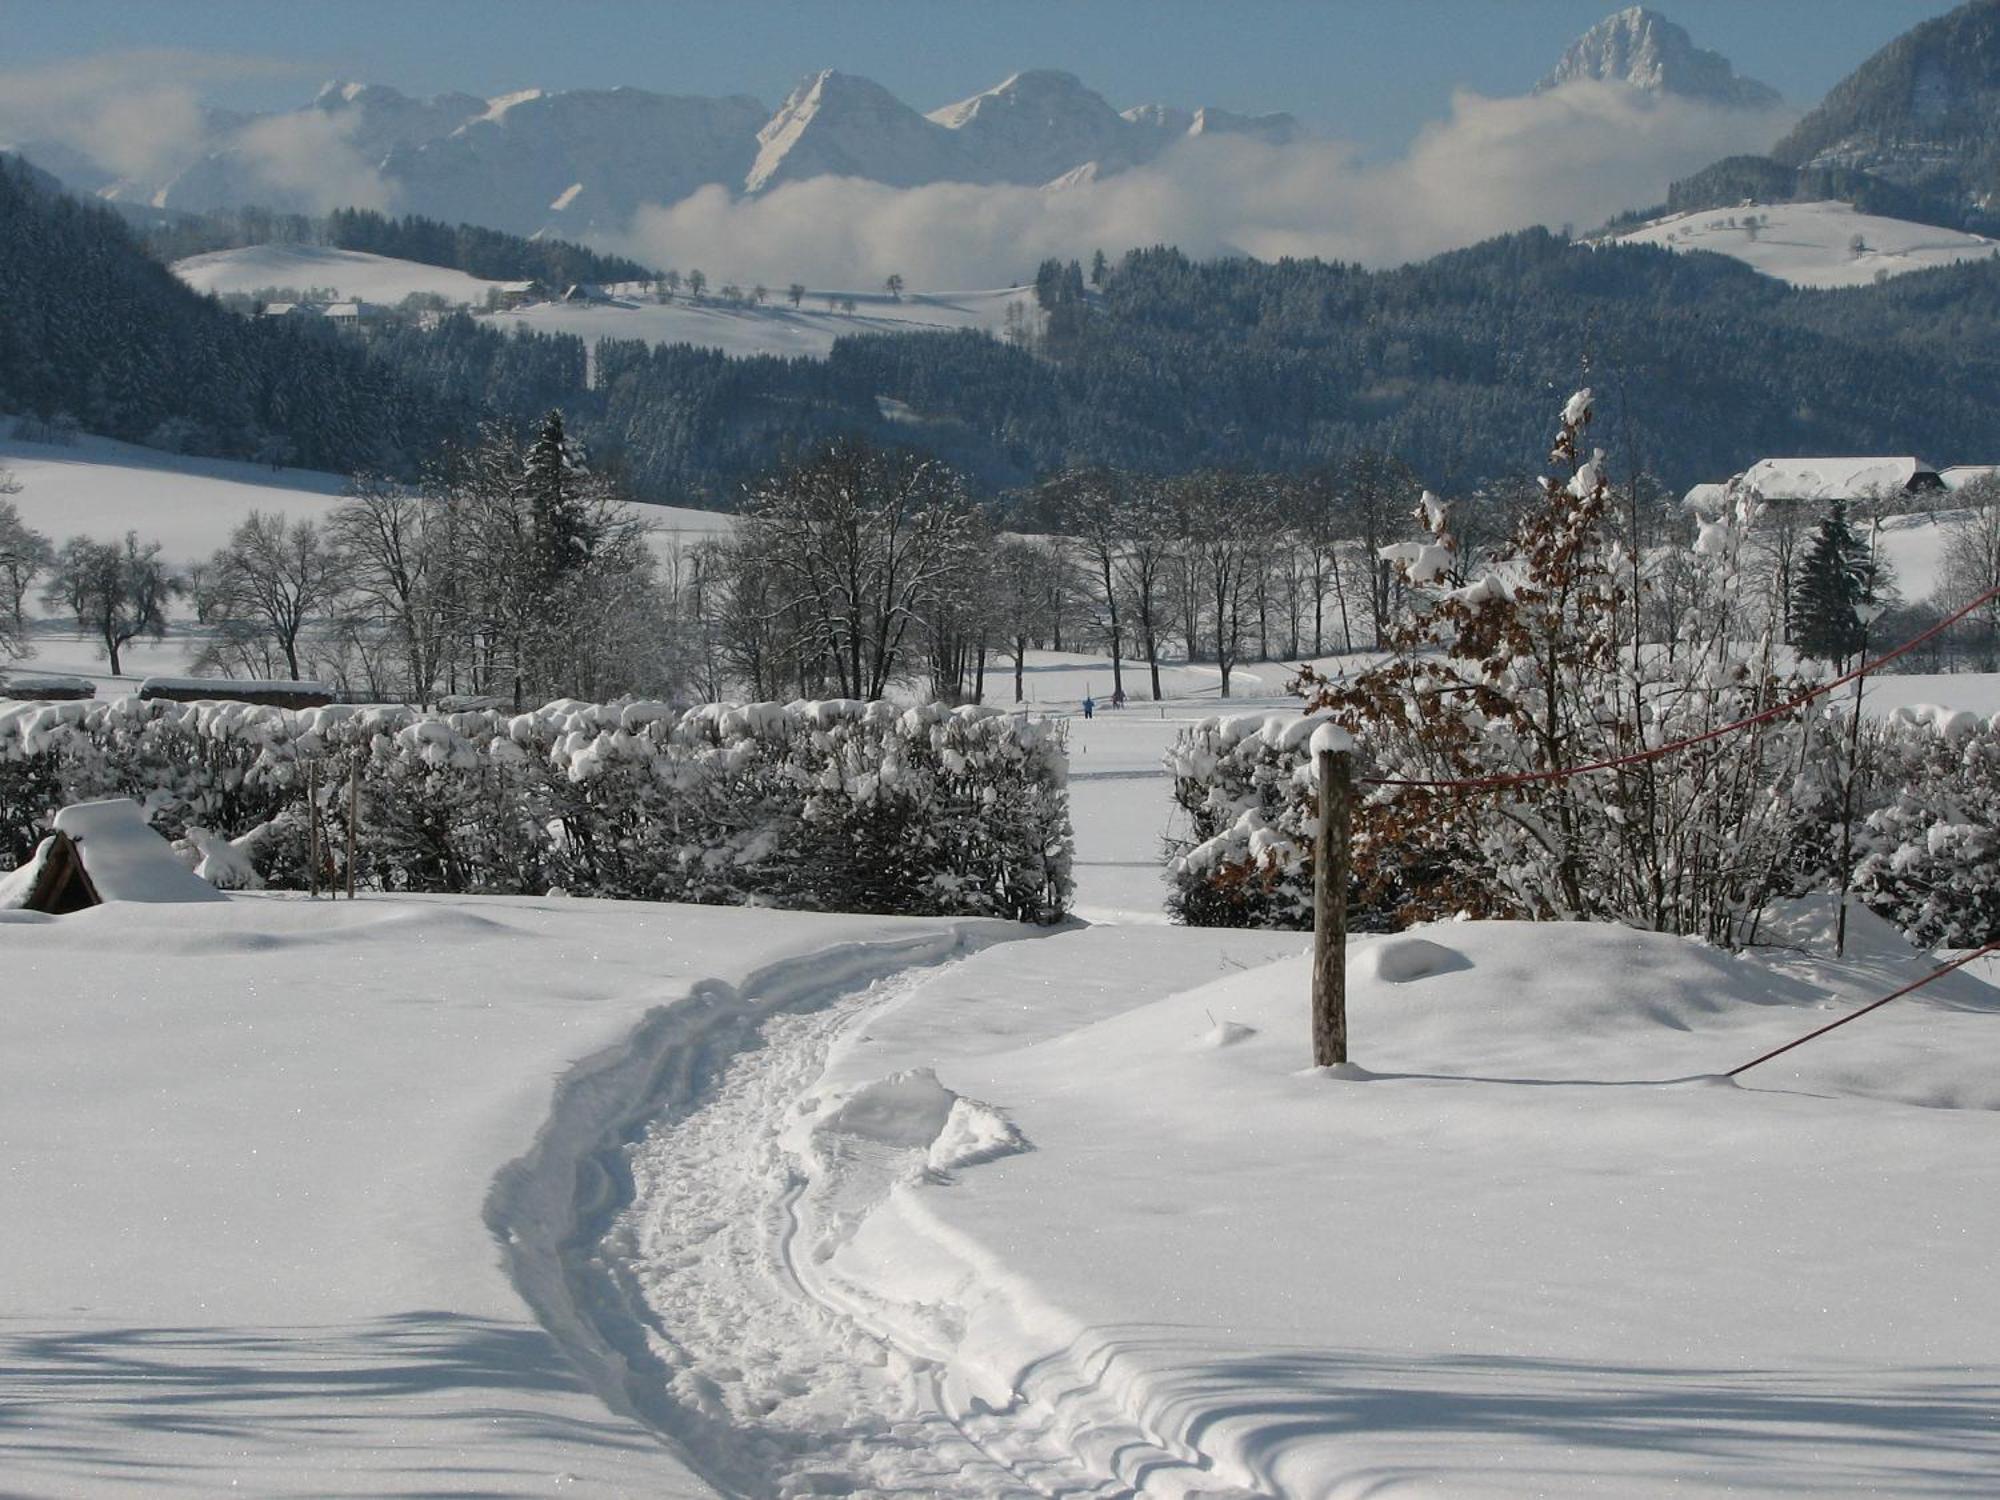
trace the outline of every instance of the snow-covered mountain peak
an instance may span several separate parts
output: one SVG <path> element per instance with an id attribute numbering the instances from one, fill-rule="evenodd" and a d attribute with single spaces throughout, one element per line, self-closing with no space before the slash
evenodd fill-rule
<path id="1" fill-rule="evenodd" d="M 1673 94 L 1739 108 L 1771 108 L 1782 102 L 1777 92 L 1761 82 L 1737 76 L 1730 62 L 1717 52 L 1696 47 L 1687 31 L 1660 13 L 1640 4 L 1615 12 L 1571 43 L 1553 70 L 1536 87 L 1540 92 L 1579 80 L 1622 83 L 1651 92 Z"/>
<path id="2" fill-rule="evenodd" d="M 1044 182 L 1089 159 L 1128 164 L 1149 155 L 1151 143 L 1134 139 L 1140 134 L 1112 106 L 1073 74 L 1050 68 L 1019 72 L 993 88 L 933 112 L 927 121 L 954 135 L 971 181 Z"/>
<path id="3" fill-rule="evenodd" d="M 1069 72 L 1050 69 L 1020 71 L 992 88 L 931 112 L 927 118 L 950 129 L 960 129 L 986 115 L 1004 111 L 1035 111 L 1054 115 L 1115 113 L 1102 97 Z"/>
<path id="4" fill-rule="evenodd" d="M 951 133 L 932 123 L 872 80 L 828 69 L 803 81 L 756 135 L 758 153 L 744 180 L 745 191 L 756 192 L 790 181 L 823 175 L 864 176 L 899 187 L 963 175 Z"/>

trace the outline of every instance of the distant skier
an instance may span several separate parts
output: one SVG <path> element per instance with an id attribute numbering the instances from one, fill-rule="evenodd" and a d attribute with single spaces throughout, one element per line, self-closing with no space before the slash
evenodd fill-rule
<path id="1" fill-rule="evenodd" d="M 1087 721 L 1093 718 L 1095 705 L 1093 699 L 1086 695 L 1081 704 L 1083 716 Z"/>
<path id="2" fill-rule="evenodd" d="M 1125 705 L 1126 697 L 1122 686 L 1114 689 L 1110 705 L 1115 709 L 1122 709 Z"/>

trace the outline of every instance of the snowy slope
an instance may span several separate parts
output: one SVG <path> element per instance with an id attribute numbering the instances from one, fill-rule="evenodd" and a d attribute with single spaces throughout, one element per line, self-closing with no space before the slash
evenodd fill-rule
<path id="1" fill-rule="evenodd" d="M 25 442 L 4 435 L 12 425 L 0 417 L 0 464 L 22 484 L 21 492 L 11 498 L 28 524 L 59 542 L 77 533 L 108 540 L 135 529 L 143 540 L 160 540 L 165 555 L 177 563 L 204 557 L 225 542 L 231 529 L 253 510 L 283 514 L 287 519 L 320 517 L 335 504 L 347 481 L 337 475 L 230 460 L 186 457 L 88 435 L 67 446 Z"/>
<path id="2" fill-rule="evenodd" d="M 1307 1070 L 1304 956 L 1262 968 L 1237 933 L 1148 947 L 1108 928 L 982 955 L 850 1031 L 804 1093 L 790 1139 L 804 1175 L 797 1257 L 818 1297 L 942 1365 L 955 1411 L 1025 1459 L 1064 1446 L 1157 1496 L 1982 1494 L 2000 1457 L 2000 1304 L 1986 1294 L 2000 1268 L 2000 1178 L 1983 1143 L 2000 1102 L 1991 1067 L 2000 993 L 1962 978 L 1729 1086 L 1710 1077 L 1922 971 L 1923 962 L 1866 922 L 1862 955 L 1844 966 L 1796 957 L 1757 963 L 1618 927 L 1465 923 L 1355 944 L 1350 1010 L 1361 1071 L 1341 1080 Z M 1032 1149 L 925 1174 L 926 1068 L 945 1097 L 1005 1102 L 1004 1124 Z M 859 1152 L 841 1118 L 863 1099 L 889 1120 L 872 1134 L 923 1149 Z M 1101 1020 L 1105 982 L 1131 1007 Z"/>
<path id="3" fill-rule="evenodd" d="M 6 1045 L 0 1047 L 0 1150 L 8 1162 L 0 1244 L 0 1410 L 8 1414 L 0 1490 L 23 1495 L 536 1494 L 704 1496 L 712 1493 L 661 1445 L 578 1343 L 565 1350 L 530 1314 L 517 1287 L 547 1287 L 550 1249 L 588 1203 L 592 1152 L 615 1145 L 624 1112 L 663 1095 L 659 1059 L 693 1048 L 726 1055 L 762 1005 L 818 1002 L 875 975 L 947 956 L 959 940 L 947 923 L 553 900 L 364 900 L 350 904 L 242 896 L 209 906 L 99 908 L 56 920 L 4 913 Z M 975 923 L 964 929 L 975 945 L 1012 931 Z"/>
<path id="4" fill-rule="evenodd" d="M 0 466 L 19 481 L 22 490 L 10 498 L 27 524 L 59 544 L 75 534 L 113 540 L 131 529 L 144 541 L 160 541 L 164 555 L 176 568 L 205 558 L 226 543 L 232 530 L 253 510 L 292 519 L 320 519 L 338 504 L 347 482 L 343 476 L 298 469 L 276 469 L 241 461 L 185 457 L 86 434 L 71 446 L 32 443 L 6 436 L 13 423 L 0 415 Z M 19 665 L 24 672 L 76 674 L 101 682 L 112 681 L 95 645 L 76 634 L 72 622 L 44 618 L 35 634 L 36 656 Z M 136 641 L 125 653 L 123 681 L 129 686 L 148 675 L 184 673 L 194 648 L 189 607 L 178 601 L 175 622 L 164 642 Z M 647 505 L 640 512 L 653 526 L 656 547 L 728 529 L 732 518 L 719 512 Z"/>
<path id="5" fill-rule="evenodd" d="M 1673 215 L 1614 237 L 1621 242 L 1656 245 L 1675 250 L 1704 250 L 1732 256 L 1762 273 L 1798 286 L 1823 288 L 1866 285 L 1880 278 L 1988 257 L 2000 250 L 2000 243 L 1980 236 L 1863 213 L 1840 201 L 1740 206 Z M 1758 220 L 1754 233 L 1743 225 L 1746 216 Z M 1851 247 L 1858 234 L 1866 248 L 1858 253 Z"/>
<path id="6" fill-rule="evenodd" d="M 478 306 L 495 284 L 456 270 L 331 247 L 269 244 L 201 254 L 175 263 L 172 269 L 181 280 L 200 292 L 245 294 L 269 287 L 292 288 L 302 292 L 312 288 L 331 288 L 342 298 L 394 305 L 413 292 L 433 293 L 459 303 Z"/>
<path id="7" fill-rule="evenodd" d="M 655 302 L 646 288 L 619 285 L 615 301 L 603 304 L 549 302 L 489 316 L 502 326 L 572 334 L 588 339 L 638 339 L 657 344 L 688 343 L 737 355 L 824 356 L 837 338 L 859 334 L 971 329 L 1002 333 L 1009 306 L 1020 305 L 1024 319 L 1036 315 L 1032 288 L 906 293 L 898 300 L 881 291 L 811 290 L 797 309 L 777 287 L 762 306 L 731 306 L 712 293 L 699 303 L 680 297 L 668 305 Z M 477 310 L 497 283 L 425 264 L 323 247 L 265 245 L 210 253 L 180 261 L 172 269 L 188 284 L 203 292 L 244 293 L 271 286 L 333 288 L 343 296 L 392 305 L 414 292 L 435 293 Z M 828 303 L 855 302 L 853 314 Z"/>
<path id="8" fill-rule="evenodd" d="M 540 332 L 563 332 L 586 338 L 642 339 L 655 344 L 687 343 L 736 355 L 825 356 L 839 337 L 863 334 L 977 329 L 1001 333 L 1009 305 L 1021 305 L 1025 315 L 1034 307 L 1031 288 L 1006 288 L 967 292 L 905 293 L 899 302 L 882 293 L 811 291 L 796 310 L 778 289 L 764 306 L 732 306 L 710 299 L 694 304 L 683 298 L 669 304 L 623 299 L 616 305 L 548 303 L 490 316 L 502 326 L 521 326 Z M 857 310 L 851 314 L 827 306 L 827 296 L 854 299 Z"/>

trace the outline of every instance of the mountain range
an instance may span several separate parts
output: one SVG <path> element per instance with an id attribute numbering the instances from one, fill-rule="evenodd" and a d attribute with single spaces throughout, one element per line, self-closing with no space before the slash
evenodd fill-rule
<path id="1" fill-rule="evenodd" d="M 710 184 L 748 197 L 812 177 L 837 174 L 905 188 L 943 181 L 1041 186 L 1085 180 L 1143 165 L 1179 141 L 1228 134 L 1282 147 L 1302 136 L 1294 117 L 1152 103 L 1120 110 L 1069 72 L 1023 71 L 987 90 L 923 114 L 867 78 L 828 69 L 803 80 L 775 111 L 749 96 L 680 97 L 631 88 L 553 92 L 532 89 L 489 99 L 453 92 L 422 100 L 381 84 L 331 82 L 302 110 L 260 117 L 208 111 L 204 151 L 157 180 L 122 179 L 68 144 L 25 140 L 11 148 L 77 190 L 122 205 L 197 212 L 251 206 L 302 213 L 355 203 L 530 235 L 545 232 L 571 237 L 622 229 L 642 203 L 671 204 Z M 1540 88 L 1591 79 L 1738 108 L 1765 109 L 1778 101 L 1769 87 L 1736 76 L 1725 58 L 1694 46 L 1685 30 L 1642 6 L 1613 15 L 1572 44 Z M 348 168 L 345 180 L 373 193 L 328 201 L 325 182 L 335 161 Z"/>
<path id="2" fill-rule="evenodd" d="M 1841 199 L 1865 210 L 1992 235 L 2000 230 L 2000 0 L 1972 0 L 1943 16 L 1921 23 L 1876 52 L 1844 79 L 1765 155 L 1730 158 L 1674 185 L 1668 206 L 1677 211 L 1733 206 L 1742 201 Z"/>
<path id="3" fill-rule="evenodd" d="M 197 213 L 252 205 L 294 213 L 320 207 L 311 188 L 274 169 L 268 145 L 274 121 L 295 127 L 379 177 L 391 207 L 451 222 L 470 222 L 518 233 L 580 233 L 623 226 L 640 204 L 674 202 L 709 184 L 751 196 L 790 182 L 831 174 L 907 187 L 942 181 L 1040 186 L 1081 172 L 1093 175 L 1141 165 L 1179 139 L 1227 133 L 1283 145 L 1299 134 L 1292 116 L 1149 104 L 1119 112 L 1072 74 L 1051 70 L 1024 71 L 978 94 L 923 115 L 869 79 L 828 69 L 803 81 L 774 113 L 753 98 L 669 96 L 635 88 L 554 92 L 527 90 L 489 100 L 458 93 L 419 100 L 377 83 L 329 82 L 306 109 L 287 116 L 208 115 L 213 147 L 163 181 L 121 180 L 73 148 L 49 141 L 24 141 L 11 148 L 76 190 L 118 203 Z"/>

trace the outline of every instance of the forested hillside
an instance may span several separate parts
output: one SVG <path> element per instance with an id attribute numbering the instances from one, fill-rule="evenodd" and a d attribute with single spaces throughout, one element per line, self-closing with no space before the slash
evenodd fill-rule
<path id="1" fill-rule="evenodd" d="M 282 462 L 333 470 L 411 471 L 447 437 L 470 430 L 475 414 L 428 387 L 405 381 L 386 364 L 333 333 L 279 320 L 244 320 L 189 290 L 141 250 L 116 214 L 49 191 L 11 157 L 0 157 L 0 409 L 175 451 Z"/>
<path id="2" fill-rule="evenodd" d="M 1939 463 L 1993 460 L 2000 443 L 1991 415 L 2000 393 L 2000 266 L 1980 263 L 1840 293 L 1795 291 L 1718 255 L 1676 255 L 1644 247 L 1585 248 L 1534 230 L 1410 267 L 1378 272 L 1319 262 L 1194 261 L 1164 248 L 1128 256 L 1086 302 L 1057 303 L 1035 352 L 976 334 L 876 336 L 841 341 L 827 360 L 727 359 L 711 352 L 620 343 L 598 347 L 596 389 L 581 391 L 584 349 L 571 339 L 512 342 L 465 324 L 399 335 L 382 346 L 425 382 L 525 417 L 562 398 L 600 458 L 616 460 L 640 493 L 661 500 L 700 492 L 722 499 L 786 448 L 840 430 L 935 448 L 996 488 L 1080 462 L 1167 473 L 1212 466 L 1297 471 L 1367 448 L 1399 456 L 1434 486 L 1458 488 L 1534 472 L 1542 459 L 1532 435 L 1551 392 L 1590 382 L 1604 394 L 1599 439 L 1675 487 L 1736 472 L 1767 453 L 1913 451 Z"/>

